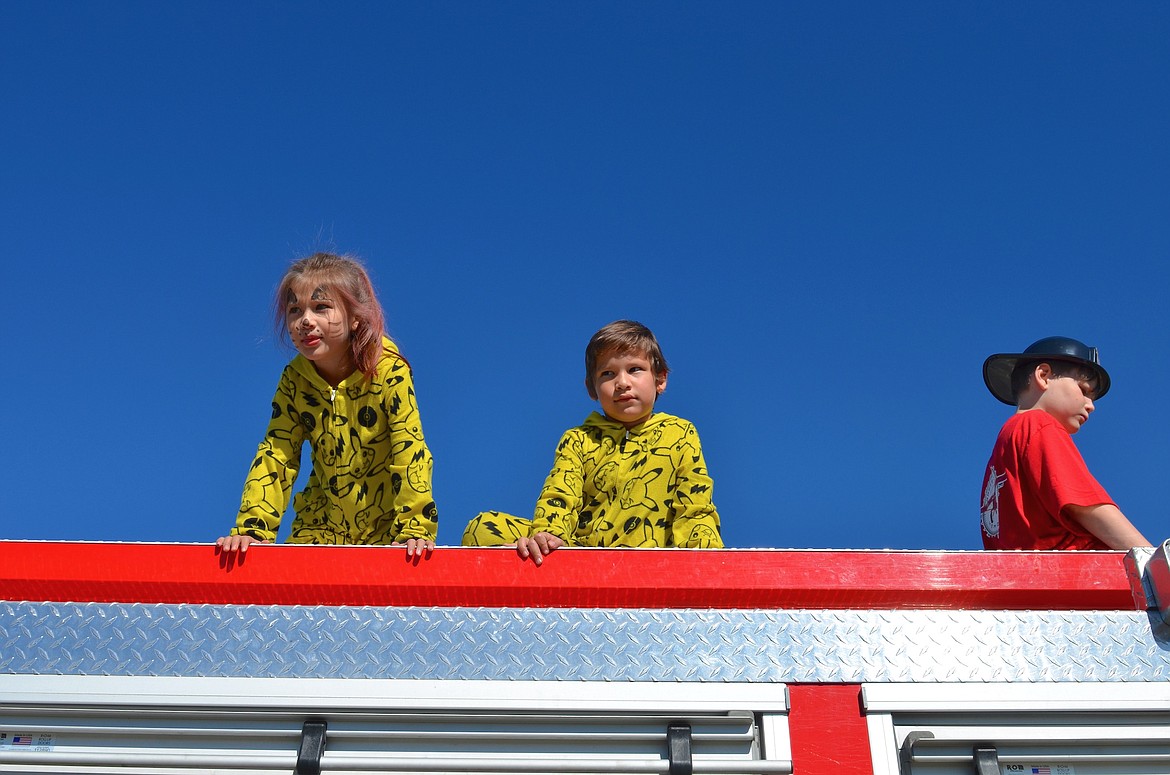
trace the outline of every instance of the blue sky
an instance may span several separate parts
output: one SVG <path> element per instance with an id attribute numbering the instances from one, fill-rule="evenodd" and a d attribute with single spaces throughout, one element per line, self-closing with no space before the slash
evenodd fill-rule
<path id="1" fill-rule="evenodd" d="M 529 515 L 560 435 L 594 408 L 581 384 L 583 347 L 596 328 L 618 317 L 639 319 L 656 331 L 674 372 L 658 408 L 693 420 L 702 438 L 728 545 L 740 547 L 977 549 L 981 476 L 997 429 L 1009 413 L 981 384 L 982 359 L 1057 333 L 1098 345 L 1114 386 L 1077 440 L 1093 472 L 1151 541 L 1169 536 L 1164 495 L 1170 445 L 1158 412 L 1170 378 L 1170 99 L 1170 6 L 1156 2 L 689 2 L 147 3 L 8 2 L 0 5 L 3 165 L 0 210 L 8 256 L 2 535 L 11 539 L 208 542 L 229 529 L 282 365 L 292 356 L 271 336 L 270 294 L 290 260 L 322 247 L 361 255 L 369 265 L 395 337 L 413 364 L 424 430 L 434 456 L 441 544 L 456 544 L 468 518 L 489 507 Z"/>

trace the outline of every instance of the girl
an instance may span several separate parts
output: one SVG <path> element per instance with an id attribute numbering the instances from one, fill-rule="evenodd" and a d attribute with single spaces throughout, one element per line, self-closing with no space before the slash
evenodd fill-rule
<path id="1" fill-rule="evenodd" d="M 246 551 L 251 542 L 273 542 L 300 466 L 302 442 L 309 441 L 313 466 L 307 486 L 292 499 L 295 513 L 289 543 L 406 545 L 408 557 L 434 549 L 438 514 L 431 493 L 432 458 L 423 438 L 409 365 L 385 333 L 383 314 L 365 269 L 352 257 L 318 253 L 293 263 L 277 288 L 274 305 L 278 330 L 285 331 L 299 353 L 283 371 L 272 405 L 272 418 L 247 477 L 235 529 L 215 542 L 224 551 Z"/>

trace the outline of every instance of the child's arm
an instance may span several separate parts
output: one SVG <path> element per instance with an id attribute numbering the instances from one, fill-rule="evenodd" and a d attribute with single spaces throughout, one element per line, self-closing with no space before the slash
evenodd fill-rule
<path id="1" fill-rule="evenodd" d="M 387 391 L 383 394 L 382 406 L 388 420 L 391 449 L 387 465 L 395 482 L 401 483 L 394 499 L 394 523 L 389 532 L 395 544 L 406 544 L 409 555 L 434 549 L 438 517 L 432 489 L 433 458 L 424 440 L 410 366 L 403 360 L 386 354 L 394 359 L 386 380 Z"/>
<path id="2" fill-rule="evenodd" d="M 707 471 L 697 431 L 691 423 L 683 421 L 683 434 L 676 444 L 681 456 L 676 471 L 677 486 L 671 526 L 673 545 L 680 548 L 723 548 L 719 517 L 712 500 L 713 483 Z"/>
<path id="3" fill-rule="evenodd" d="M 1064 507 L 1065 513 L 1112 549 L 1126 550 L 1139 546 L 1144 547 L 1152 545 L 1132 524 L 1117 506 L 1110 503 L 1087 506 L 1069 504 Z"/>
<path id="4" fill-rule="evenodd" d="M 282 376 L 272 403 L 272 415 L 263 441 L 259 446 L 245 482 L 235 528 L 226 536 L 219 538 L 215 543 L 224 551 L 245 551 L 252 542 L 274 542 L 284 512 L 288 505 L 289 493 L 298 475 L 303 434 L 298 413 L 294 405 L 295 387 L 287 369 Z"/>
<path id="5" fill-rule="evenodd" d="M 1058 515 L 1065 528 L 1074 531 L 1079 527 L 1089 532 L 1111 548 L 1124 549 L 1151 545 L 1128 520 L 1089 471 L 1071 436 L 1056 424 L 1048 422 L 1028 439 L 1027 453 L 1023 457 L 1020 475 L 1026 486 L 1036 493 L 1049 512 Z"/>
<path id="6" fill-rule="evenodd" d="M 531 556 L 535 564 L 540 565 L 544 557 L 556 549 L 569 544 L 572 537 L 575 519 L 584 500 L 584 466 L 583 437 L 579 429 L 571 429 L 563 435 L 557 447 L 553 467 L 545 481 L 535 509 L 530 538 L 517 540 L 517 550 L 520 557 L 526 559 Z"/>

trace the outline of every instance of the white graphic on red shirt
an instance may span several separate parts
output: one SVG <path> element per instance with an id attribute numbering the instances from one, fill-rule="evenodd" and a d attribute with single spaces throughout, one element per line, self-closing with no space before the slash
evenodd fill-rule
<path id="1" fill-rule="evenodd" d="M 982 498 L 981 515 L 982 530 L 988 537 L 998 537 L 1000 532 L 999 509 L 999 491 L 1004 485 L 1006 481 L 1006 474 L 997 474 L 994 466 L 989 466 Z"/>

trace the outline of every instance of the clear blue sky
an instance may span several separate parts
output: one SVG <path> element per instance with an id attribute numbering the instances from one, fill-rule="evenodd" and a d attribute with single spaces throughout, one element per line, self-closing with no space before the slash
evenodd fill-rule
<path id="1" fill-rule="evenodd" d="M 1170 5 L 1160 2 L 361 2 L 8 2 L 0 4 L 1 216 L 6 247 L 2 534 L 4 538 L 206 542 L 229 530 L 281 368 L 291 355 L 271 337 L 270 293 L 290 260 L 320 247 L 359 254 L 369 263 L 394 336 L 413 364 L 440 512 L 440 543 L 456 544 L 468 518 L 488 507 L 529 515 L 559 435 L 593 409 L 582 385 L 582 350 L 593 330 L 618 317 L 639 319 L 657 332 L 674 372 L 659 408 L 692 419 L 700 432 L 729 546 L 978 548 L 980 480 L 996 431 L 1009 412 L 983 388 L 982 359 L 1058 333 L 1098 346 L 1115 385 L 1077 440 L 1092 470 L 1151 541 L 1170 536 L 1165 499 L 1170 443 L 1159 409 L 1170 383 Z"/>

